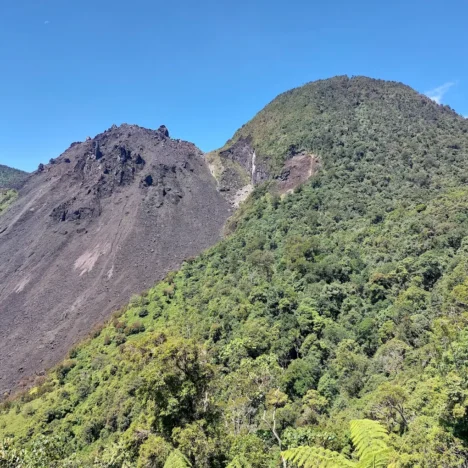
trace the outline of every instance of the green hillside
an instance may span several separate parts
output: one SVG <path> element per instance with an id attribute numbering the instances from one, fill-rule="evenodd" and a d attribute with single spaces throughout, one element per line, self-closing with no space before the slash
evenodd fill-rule
<path id="1" fill-rule="evenodd" d="M 12 203 L 16 200 L 18 195 L 16 191 L 14 190 L 1 190 L 0 188 L 0 215 L 7 210 Z"/>
<path id="2" fill-rule="evenodd" d="M 5 166 L 0 164 L 0 189 L 17 189 L 22 185 L 28 174 L 25 172 Z"/>
<path id="3" fill-rule="evenodd" d="M 468 120 L 456 115 L 449 107 L 437 105 L 428 98 L 418 94 L 409 87 L 398 83 L 359 77 L 350 78 L 343 76 L 321 81 L 313 82 L 280 95 L 237 132 L 227 146 L 242 137 L 251 137 L 259 160 L 264 159 L 273 170 L 278 171 L 288 155 L 305 150 L 324 155 L 326 163 L 336 169 L 345 162 L 350 164 L 349 171 L 358 160 L 363 158 L 373 165 L 387 164 L 389 159 L 396 164 L 395 170 L 406 170 L 416 164 L 436 168 L 438 159 L 453 154 L 460 155 L 467 147 Z"/>
<path id="4" fill-rule="evenodd" d="M 340 453 L 338 466 L 355 461 L 362 455 L 354 451 L 356 436 L 349 431 L 350 421 L 365 419 L 378 421 L 389 434 L 387 442 L 397 467 L 465 467 L 468 450 L 468 122 L 448 108 L 437 105 L 403 85 L 364 78 L 340 77 L 313 83 L 281 95 L 233 137 L 250 136 L 257 151 L 272 168 L 279 168 L 288 154 L 306 149 L 321 158 L 322 168 L 309 182 L 284 198 L 275 195 L 269 183 L 259 187 L 229 222 L 229 237 L 133 301 L 83 343 L 71 351 L 67 359 L 46 377 L 38 377 L 32 389 L 2 403 L 0 420 L 0 467 L 225 467 L 262 468 L 283 466 L 281 451 L 307 445 Z"/>

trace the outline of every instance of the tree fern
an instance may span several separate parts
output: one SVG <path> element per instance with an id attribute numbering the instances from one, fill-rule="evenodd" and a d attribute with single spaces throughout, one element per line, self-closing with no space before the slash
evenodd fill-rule
<path id="1" fill-rule="evenodd" d="M 355 420 L 350 423 L 352 441 L 355 447 L 359 458 L 359 462 L 351 461 L 340 454 L 323 448 L 315 447 L 300 447 L 283 452 L 284 459 L 290 462 L 295 466 L 299 468 L 342 468 L 346 467 L 361 468 L 393 468 L 394 452 L 388 447 L 389 437 L 385 429 L 378 422 L 364 419 L 365 420 Z"/>
<path id="2" fill-rule="evenodd" d="M 164 468 L 191 468 L 192 466 L 190 462 L 180 451 L 176 449 L 176 450 L 172 451 L 168 458 L 167 459 L 164 465 Z"/>
<path id="3" fill-rule="evenodd" d="M 372 454 L 384 449 L 388 448 L 388 435 L 384 427 L 379 424 L 378 422 L 364 419 L 365 420 L 355 420 L 350 422 L 351 434 L 351 438 L 360 459 L 366 458 L 370 454 Z"/>
<path id="4" fill-rule="evenodd" d="M 389 438 L 386 430 L 382 425 L 375 421 L 365 419 L 351 421 L 350 425 L 351 431 L 351 438 L 359 457 L 358 468 L 385 468 L 389 466 L 392 458 L 392 452 L 389 448 Z"/>
<path id="5" fill-rule="evenodd" d="M 228 464 L 226 468 L 252 468 L 252 466 L 243 455 L 238 455 Z"/>
<path id="6" fill-rule="evenodd" d="M 283 454 L 284 459 L 292 463 L 299 468 L 336 468 L 355 467 L 357 465 L 340 454 L 320 447 L 300 447 L 285 451 Z"/>
<path id="7" fill-rule="evenodd" d="M 388 447 L 383 449 L 375 452 L 369 452 L 365 457 L 361 458 L 359 462 L 356 466 L 356 468 L 390 468 L 393 457 L 392 451 Z"/>

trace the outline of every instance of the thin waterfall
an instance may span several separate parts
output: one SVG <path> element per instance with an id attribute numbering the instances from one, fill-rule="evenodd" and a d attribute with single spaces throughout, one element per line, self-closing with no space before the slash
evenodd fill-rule
<path id="1" fill-rule="evenodd" d="M 256 153 L 254 150 L 252 158 L 252 164 L 251 181 L 252 185 L 255 185 L 255 181 L 256 165 Z"/>

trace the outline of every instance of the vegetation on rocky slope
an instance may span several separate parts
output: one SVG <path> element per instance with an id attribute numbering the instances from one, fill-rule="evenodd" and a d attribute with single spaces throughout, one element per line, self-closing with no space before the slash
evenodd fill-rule
<path id="1" fill-rule="evenodd" d="M 19 188 L 22 184 L 26 178 L 28 174 L 25 172 L 5 166 L 0 164 L 0 189 L 8 189 Z"/>
<path id="2" fill-rule="evenodd" d="M 250 138 L 257 153 L 258 165 L 263 161 L 276 173 L 280 170 L 286 158 L 302 151 L 308 151 L 323 155 L 326 163 L 338 170 L 340 165 L 347 164 L 350 172 L 362 157 L 373 165 L 384 165 L 388 159 L 397 165 L 394 170 L 408 169 L 413 165 L 437 168 L 438 157 L 453 151 L 460 155 L 467 147 L 468 120 L 455 114 L 448 106 L 440 106 L 401 83 L 358 77 L 350 78 L 343 76 L 325 80 L 317 81 L 281 94 L 238 131 L 225 147 L 230 146 L 241 138 Z"/>
<path id="3" fill-rule="evenodd" d="M 0 215 L 16 200 L 18 195 L 16 191 L 14 190 L 1 190 L 0 188 Z"/>
<path id="4" fill-rule="evenodd" d="M 315 152 L 321 158 L 323 169 L 301 188 L 282 198 L 270 192 L 268 184 L 260 185 L 229 223 L 229 235 L 224 241 L 184 266 L 128 305 L 84 343 L 72 350 L 67 359 L 47 377 L 39 377 L 34 388 L 3 403 L 0 419 L 0 466 L 152 467 L 177 466 L 216 467 L 237 466 L 257 468 L 284 466 L 281 453 L 294 457 L 296 447 L 315 447 L 314 453 L 330 452 L 352 464 L 363 454 L 354 450 L 349 421 L 366 419 L 378 422 L 389 434 L 384 438 L 395 467 L 465 467 L 468 454 L 468 185 L 468 123 L 447 108 L 440 107 L 402 85 L 366 79 L 335 78 L 285 93 L 243 128 L 277 165 L 293 147 Z"/>

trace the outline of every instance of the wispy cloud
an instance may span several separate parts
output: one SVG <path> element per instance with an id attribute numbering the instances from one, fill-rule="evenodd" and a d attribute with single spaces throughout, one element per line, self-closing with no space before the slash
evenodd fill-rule
<path id="1" fill-rule="evenodd" d="M 47 25 L 51 22 L 47 20 L 45 22 L 44 20 L 44 25 Z"/>
<path id="2" fill-rule="evenodd" d="M 439 104 L 441 103 L 444 96 L 450 89 L 452 87 L 457 83 L 454 82 L 448 82 L 444 84 L 431 90 L 426 92 L 425 95 L 434 101 Z"/>

